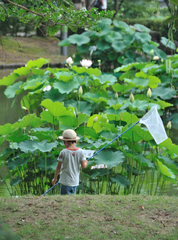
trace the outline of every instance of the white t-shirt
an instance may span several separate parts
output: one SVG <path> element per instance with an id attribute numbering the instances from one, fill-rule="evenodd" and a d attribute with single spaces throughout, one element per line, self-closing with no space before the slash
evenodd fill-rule
<path id="1" fill-rule="evenodd" d="M 59 182 L 64 185 L 67 186 L 78 186 L 79 184 L 79 178 L 81 162 L 82 161 L 86 160 L 84 153 L 85 152 L 81 149 L 79 148 L 76 150 L 63 149 L 60 153 L 58 159 L 58 161 L 62 162 Z"/>
<path id="2" fill-rule="evenodd" d="M 107 10 L 107 0 L 103 0 L 103 4 L 102 8 L 103 10 Z"/>

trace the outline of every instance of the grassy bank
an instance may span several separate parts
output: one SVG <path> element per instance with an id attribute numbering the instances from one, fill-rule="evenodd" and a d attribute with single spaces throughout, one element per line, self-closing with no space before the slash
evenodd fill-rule
<path id="1" fill-rule="evenodd" d="M 52 64 L 53 63 L 61 63 L 65 61 L 66 57 L 61 55 L 61 48 L 57 45 L 60 41 L 58 38 L 54 37 L 39 37 L 35 36 L 31 37 L 18 37 L 6 36 L 2 36 L 0 40 L 1 40 L 0 47 L 0 64 L 5 64 L 22 63 L 26 63 L 30 60 L 34 60 L 39 58 L 43 58 L 50 59 Z M 69 54 L 71 54 L 72 49 L 69 49 Z"/>
<path id="2" fill-rule="evenodd" d="M 1 215 L 5 224 L 8 224 L 10 227 L 9 231 L 13 231 L 16 236 L 18 235 L 18 239 L 29 239 L 40 240 L 49 239 L 54 240 L 73 239 L 93 239 L 97 240 L 104 239 L 149 239 L 167 239 L 169 240 L 178 239 L 178 199 L 175 197 L 159 196 L 130 196 L 78 195 L 76 196 L 41 196 L 37 197 L 31 196 L 26 196 L 18 198 L 1 198 L 0 203 Z"/>

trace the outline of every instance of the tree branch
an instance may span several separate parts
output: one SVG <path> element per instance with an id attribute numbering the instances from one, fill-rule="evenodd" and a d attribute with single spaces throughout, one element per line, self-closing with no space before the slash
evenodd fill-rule
<path id="1" fill-rule="evenodd" d="M 23 9 L 34 14 L 43 18 L 46 16 L 46 13 L 42 14 L 36 12 L 27 8 L 22 5 L 15 3 L 11 2 L 13 1 L 8 0 L 6 1 L 13 5 Z"/>

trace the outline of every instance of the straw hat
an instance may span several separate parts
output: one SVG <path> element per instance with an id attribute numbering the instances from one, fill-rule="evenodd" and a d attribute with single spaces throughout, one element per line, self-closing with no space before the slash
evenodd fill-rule
<path id="1" fill-rule="evenodd" d="M 64 131 L 62 136 L 58 136 L 59 139 L 67 141 L 74 141 L 79 139 L 81 138 L 77 136 L 75 131 L 71 129 L 68 129 Z"/>

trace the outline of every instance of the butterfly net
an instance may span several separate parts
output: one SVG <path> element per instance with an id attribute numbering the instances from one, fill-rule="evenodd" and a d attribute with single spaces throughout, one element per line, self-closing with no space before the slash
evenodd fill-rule
<path id="1" fill-rule="evenodd" d="M 163 123 L 159 114 L 157 110 L 156 104 L 155 106 L 150 109 L 139 121 L 141 123 L 145 125 L 148 129 L 150 133 L 154 139 L 157 144 L 159 144 L 164 141 L 168 138 L 165 130 L 164 127 Z"/>

